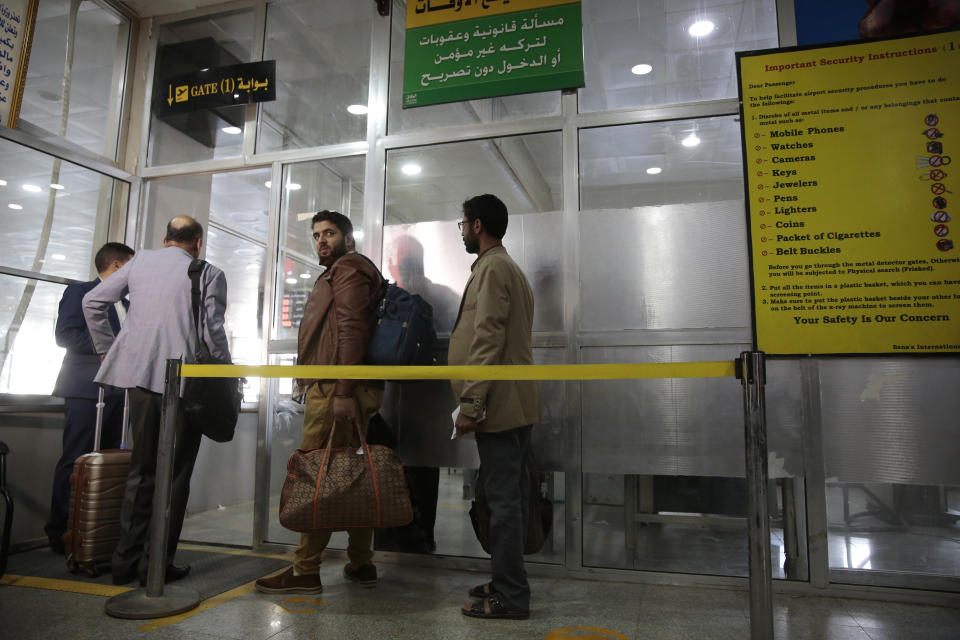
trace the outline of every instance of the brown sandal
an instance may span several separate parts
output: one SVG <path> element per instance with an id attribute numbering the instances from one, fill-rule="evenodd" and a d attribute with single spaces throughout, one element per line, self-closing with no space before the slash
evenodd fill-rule
<path id="1" fill-rule="evenodd" d="M 465 616 L 488 619 L 509 619 L 524 620 L 529 618 L 529 611 L 511 610 L 506 609 L 500 600 L 499 594 L 494 594 L 489 597 L 484 598 L 478 602 L 467 602 L 461 610 L 461 613 Z"/>
<path id="2" fill-rule="evenodd" d="M 469 597 L 480 599 L 488 597 L 497 593 L 492 582 L 488 582 L 471 588 L 468 592 Z"/>

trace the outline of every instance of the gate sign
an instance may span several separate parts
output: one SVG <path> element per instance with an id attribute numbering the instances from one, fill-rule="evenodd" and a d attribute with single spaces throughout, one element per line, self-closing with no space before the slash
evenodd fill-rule
<path id="1" fill-rule="evenodd" d="M 531 92 L 582 87 L 584 83 L 582 42 L 582 23 L 580 2 L 572 0 L 408 0 L 402 104 L 404 108 L 433 104 Z"/>
<path id="2" fill-rule="evenodd" d="M 276 60 L 270 60 L 201 70 L 167 79 L 162 83 L 163 91 L 155 97 L 159 117 L 205 109 L 276 100 Z"/>
<path id="3" fill-rule="evenodd" d="M 740 53 L 738 58 L 754 317 L 755 348 L 774 355 L 898 354 L 957 354 L 960 344 L 960 30 L 917 36 L 838 45 Z"/>

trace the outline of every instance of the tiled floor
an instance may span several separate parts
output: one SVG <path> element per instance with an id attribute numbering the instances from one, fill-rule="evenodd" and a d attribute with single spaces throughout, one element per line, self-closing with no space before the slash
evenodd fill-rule
<path id="1" fill-rule="evenodd" d="M 102 613 L 106 597 L 13 586 L 0 586 L 0 635 L 6 640 L 61 638 L 100 640 L 113 638 L 163 640 L 170 638 L 272 640 L 328 638 L 346 639 L 433 638 L 543 639 L 662 640 L 742 640 L 750 638 L 748 598 L 745 592 L 708 588 L 678 587 L 533 577 L 533 613 L 528 621 L 484 621 L 463 617 L 458 610 L 468 588 L 486 577 L 472 572 L 380 564 L 381 582 L 376 589 L 360 589 L 340 576 L 343 560 L 331 557 L 323 569 L 324 593 L 315 596 L 265 595 L 254 592 L 249 584 L 213 606 L 183 616 L 150 622 L 113 619 Z M 956 640 L 960 635 L 960 609 L 832 598 L 775 595 L 774 634 L 778 640 Z"/>

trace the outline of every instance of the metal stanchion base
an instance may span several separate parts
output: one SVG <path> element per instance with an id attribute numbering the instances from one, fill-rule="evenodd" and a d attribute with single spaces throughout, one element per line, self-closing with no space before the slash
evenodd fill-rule
<path id="1" fill-rule="evenodd" d="M 146 589 L 139 589 L 119 594 L 109 599 L 105 606 L 105 612 L 112 617 L 127 619 L 151 619 L 172 616 L 189 611 L 197 607 L 200 602 L 199 592 L 183 587 L 165 585 L 162 595 L 154 597 L 147 596 Z"/>

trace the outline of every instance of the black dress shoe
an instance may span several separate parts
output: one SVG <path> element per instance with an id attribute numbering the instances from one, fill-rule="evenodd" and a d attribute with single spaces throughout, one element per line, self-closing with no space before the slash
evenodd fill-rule
<path id="1" fill-rule="evenodd" d="M 53 553 L 60 555 L 65 555 L 65 547 L 63 539 L 59 537 L 52 537 L 48 539 L 50 548 Z"/>
<path id="2" fill-rule="evenodd" d="M 168 583 L 178 580 L 189 574 L 191 569 L 190 565 L 179 566 L 172 564 L 166 566 L 165 575 L 165 582 Z M 140 586 L 146 586 L 147 580 L 147 574 L 142 574 L 139 576 Z"/>

